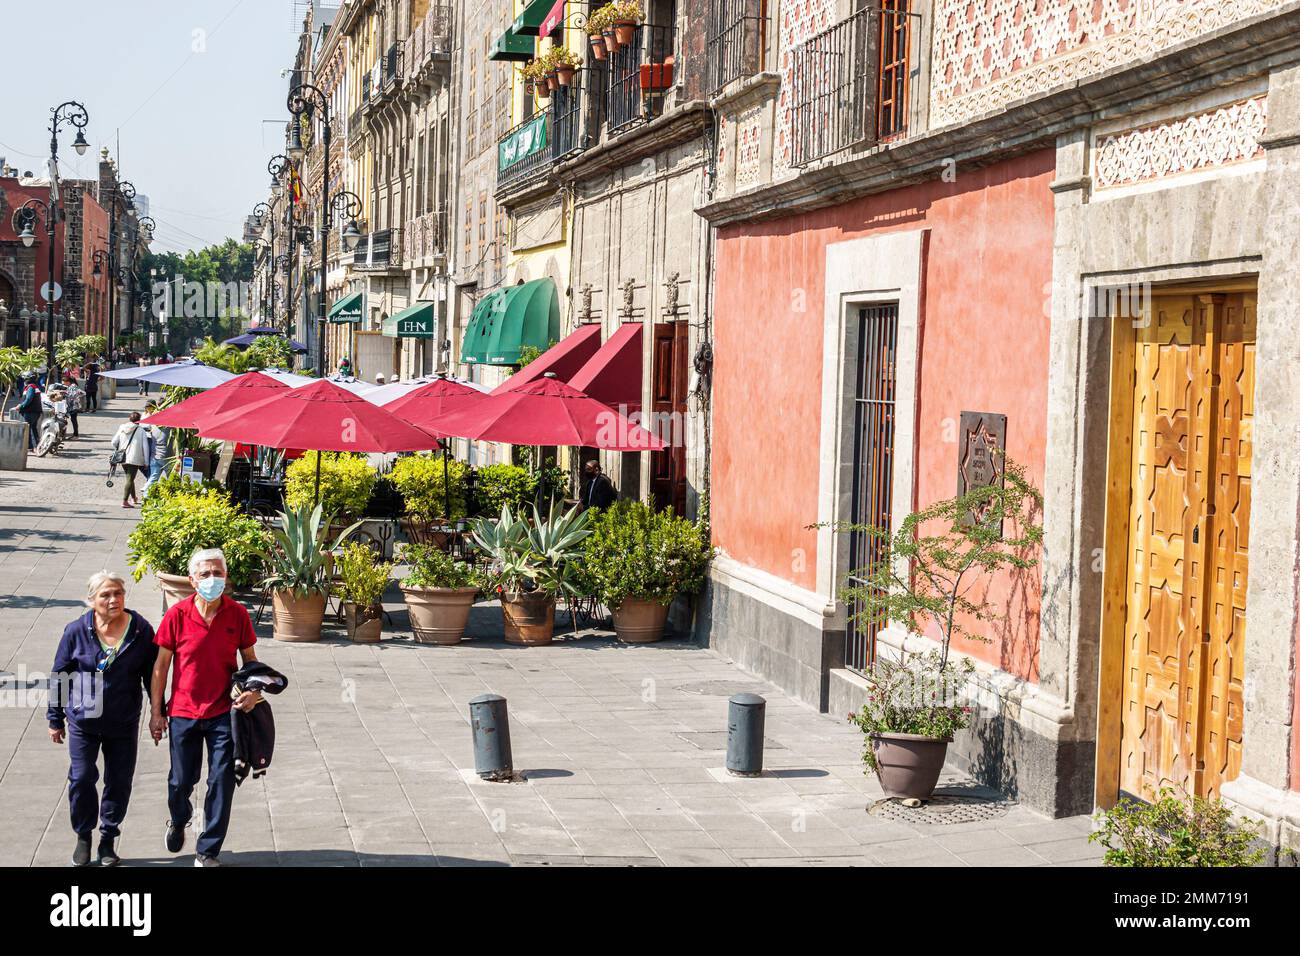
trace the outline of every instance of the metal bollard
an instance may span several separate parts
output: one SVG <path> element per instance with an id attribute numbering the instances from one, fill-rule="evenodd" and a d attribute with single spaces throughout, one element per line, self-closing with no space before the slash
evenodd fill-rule
<path id="1" fill-rule="evenodd" d="M 755 777 L 761 775 L 762 771 L 765 712 L 765 699 L 755 694 L 743 693 L 732 696 L 729 700 L 728 735 L 726 770 L 733 775 Z"/>
<path id="2" fill-rule="evenodd" d="M 485 694 L 472 699 L 469 703 L 476 772 L 482 779 L 493 781 L 509 780 L 513 775 L 512 756 L 506 698 L 493 694 Z"/>

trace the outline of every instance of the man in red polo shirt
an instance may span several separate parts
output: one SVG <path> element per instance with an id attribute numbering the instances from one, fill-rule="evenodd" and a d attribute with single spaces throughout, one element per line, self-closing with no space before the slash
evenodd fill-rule
<path id="1" fill-rule="evenodd" d="M 164 840 L 168 852 L 180 852 L 193 811 L 190 797 L 199 779 L 205 744 L 209 761 L 203 830 L 196 843 L 195 866 L 219 866 L 218 856 L 228 828 L 235 785 L 230 693 L 238 656 L 246 664 L 256 659 L 253 647 L 256 639 L 248 612 L 237 602 L 223 595 L 227 572 L 224 554 L 218 549 L 196 551 L 189 561 L 189 577 L 197 593 L 168 609 L 154 636 L 159 650 L 152 677 L 150 732 L 156 743 L 169 733 L 171 768 L 168 785 L 169 819 Z M 246 712 L 262 700 L 259 692 L 243 693 L 233 701 L 233 707 Z M 169 667 L 172 671 L 171 692 L 164 717 L 163 701 Z"/>

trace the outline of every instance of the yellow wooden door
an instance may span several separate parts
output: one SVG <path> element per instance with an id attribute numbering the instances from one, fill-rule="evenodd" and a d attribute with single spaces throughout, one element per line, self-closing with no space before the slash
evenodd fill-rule
<path id="1" fill-rule="evenodd" d="M 1217 795 L 1219 784 L 1236 776 L 1240 766 L 1244 615 L 1247 566 L 1255 333 L 1254 295 L 1237 293 L 1158 296 L 1148 323 L 1135 331 L 1131 417 L 1131 486 L 1123 642 L 1120 769 L 1120 789 L 1149 800 L 1164 786 L 1186 793 Z"/>

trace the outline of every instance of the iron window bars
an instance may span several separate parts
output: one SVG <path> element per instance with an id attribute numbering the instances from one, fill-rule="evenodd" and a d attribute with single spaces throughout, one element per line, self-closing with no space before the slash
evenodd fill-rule
<path id="1" fill-rule="evenodd" d="M 811 38 L 791 52 L 791 163 L 797 167 L 872 139 L 890 139 L 906 132 L 910 34 L 912 18 L 907 0 L 883 0 L 879 13 L 865 8 Z"/>
<path id="2" fill-rule="evenodd" d="M 734 80 L 757 73 L 763 69 L 768 27 L 768 0 L 710 0 L 707 40 L 708 82 L 710 91 L 715 94 Z"/>
<path id="3" fill-rule="evenodd" d="M 584 121 L 584 100 L 590 108 L 594 100 L 576 77 L 582 77 L 584 73 L 578 72 L 572 85 L 559 87 L 550 94 L 548 105 L 508 131 L 499 142 L 499 147 L 543 116 L 545 145 L 498 169 L 497 188 L 522 181 L 568 156 L 585 148 L 588 144 L 587 125 Z"/>
<path id="4" fill-rule="evenodd" d="M 630 43 L 622 45 L 607 57 L 609 82 L 607 100 L 608 131 L 612 134 L 661 115 L 666 94 L 675 82 L 675 28 L 643 23 L 634 32 Z"/>

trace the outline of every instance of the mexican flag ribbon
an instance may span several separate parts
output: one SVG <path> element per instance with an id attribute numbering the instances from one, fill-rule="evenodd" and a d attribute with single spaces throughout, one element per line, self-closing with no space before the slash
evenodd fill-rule
<path id="1" fill-rule="evenodd" d="M 301 180 L 296 169 L 291 165 L 289 165 L 289 190 L 293 204 L 296 205 L 301 201 L 302 191 L 302 187 Z"/>

